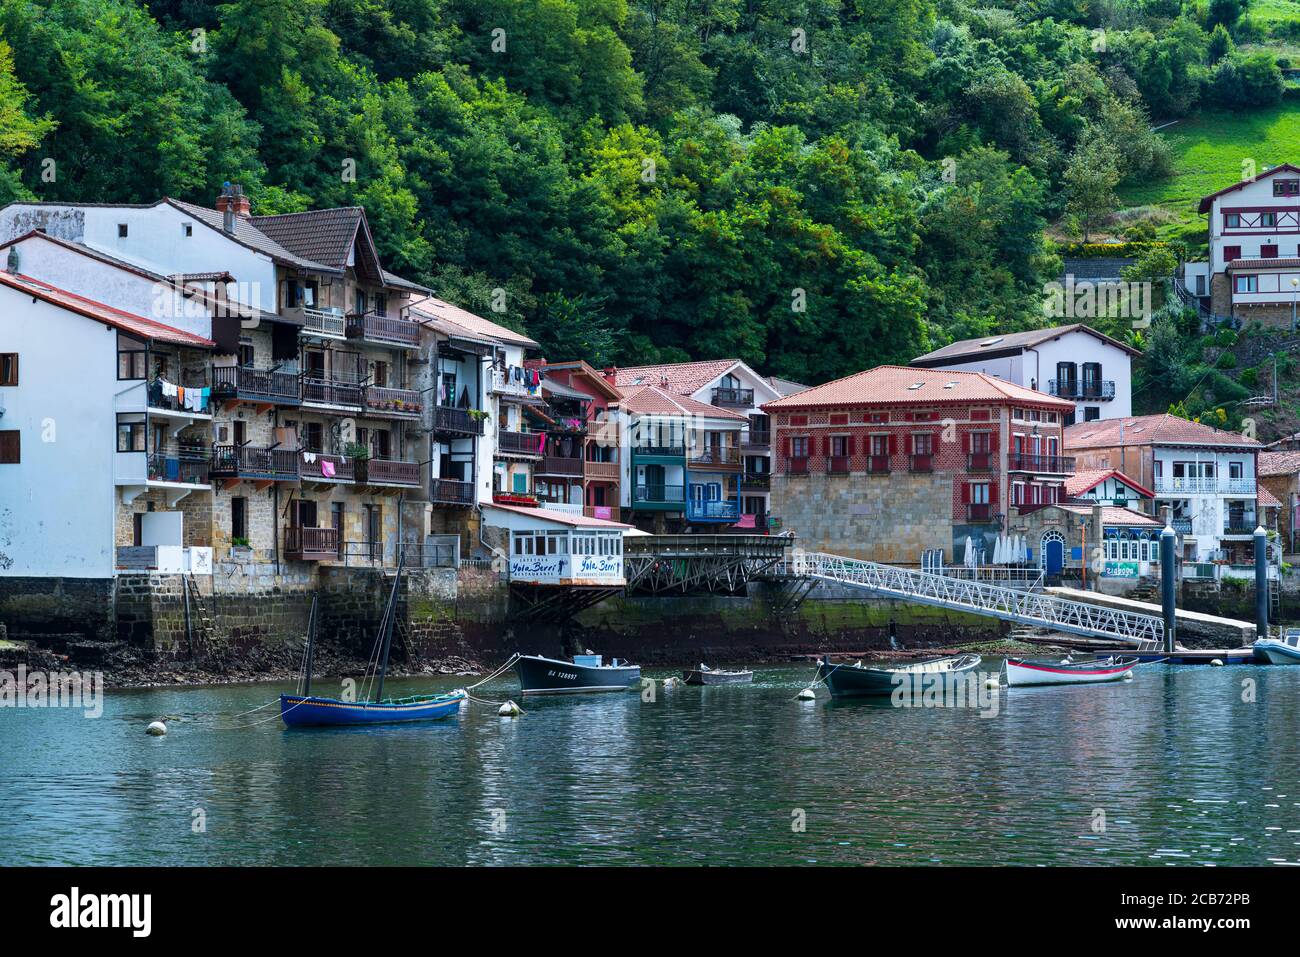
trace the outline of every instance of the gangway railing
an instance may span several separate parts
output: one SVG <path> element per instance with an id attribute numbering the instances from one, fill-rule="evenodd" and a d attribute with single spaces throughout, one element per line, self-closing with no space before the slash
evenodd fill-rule
<path id="1" fill-rule="evenodd" d="M 942 607 L 1092 637 L 1101 637 L 1133 643 L 1158 642 L 1163 645 L 1165 624 L 1160 617 L 1123 611 L 1043 593 L 999 586 L 817 552 L 796 553 L 792 557 L 792 570 L 797 574 L 863 589 L 915 603 Z"/>

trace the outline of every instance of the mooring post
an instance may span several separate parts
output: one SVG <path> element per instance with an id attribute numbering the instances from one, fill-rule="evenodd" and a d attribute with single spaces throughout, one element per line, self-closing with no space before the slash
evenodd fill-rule
<path id="1" fill-rule="evenodd" d="M 1167 523 L 1160 536 L 1161 580 L 1162 608 L 1165 631 L 1165 652 L 1171 654 L 1175 651 L 1176 632 L 1175 575 L 1175 548 L 1177 536 L 1171 525 Z"/>
<path id="2" fill-rule="evenodd" d="M 1268 624 L 1269 602 L 1267 558 L 1267 534 L 1263 526 L 1257 526 L 1254 532 L 1255 584 L 1256 597 L 1256 628 L 1257 638 L 1268 638 Z"/>

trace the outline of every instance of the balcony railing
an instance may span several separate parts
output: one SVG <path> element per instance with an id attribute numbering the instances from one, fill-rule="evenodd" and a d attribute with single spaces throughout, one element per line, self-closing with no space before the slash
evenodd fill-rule
<path id="1" fill-rule="evenodd" d="M 1199 477 L 1160 477 L 1155 480 L 1155 491 L 1157 495 L 1201 494 L 1256 495 L 1256 480 L 1251 478 Z"/>
<path id="2" fill-rule="evenodd" d="M 754 389 L 747 388 L 715 387 L 712 394 L 712 405 L 724 407 L 752 407 L 754 403 Z"/>
<path id="3" fill-rule="evenodd" d="M 537 456 L 544 454 L 545 433 L 530 433 L 507 431 L 498 431 L 497 440 L 497 451 L 511 454 Z"/>
<path id="4" fill-rule="evenodd" d="M 648 485 L 638 485 L 634 488 L 633 502 L 643 504 L 685 504 L 685 489 L 684 485 L 650 484 Z"/>
<path id="5" fill-rule="evenodd" d="M 793 475 L 805 475 L 809 474 L 809 459 L 805 456 L 793 456 L 787 459 L 787 473 Z"/>
<path id="6" fill-rule="evenodd" d="M 306 376 L 302 379 L 302 402 L 336 406 L 358 407 L 362 405 L 364 388 L 359 382 L 340 378 L 325 378 Z"/>
<path id="7" fill-rule="evenodd" d="M 240 366 L 215 366 L 212 370 L 212 393 L 216 398 L 249 400 L 276 405 L 296 406 L 301 402 L 299 376 L 294 373 L 258 369 Z"/>
<path id="8" fill-rule="evenodd" d="M 671 457 L 680 458 L 685 456 L 686 451 L 684 446 L 664 445 L 633 445 L 633 454 L 637 456 Z"/>
<path id="9" fill-rule="evenodd" d="M 147 476 L 148 481 L 203 485 L 209 483 L 210 461 L 209 451 L 205 446 L 173 446 L 151 452 L 146 456 Z"/>
<path id="10" fill-rule="evenodd" d="M 1105 401 L 1113 399 L 1115 394 L 1115 382 L 1111 380 L 1094 381 L 1062 380 L 1048 379 L 1049 394 L 1062 398 Z"/>
<path id="11" fill-rule="evenodd" d="M 534 396 L 538 394 L 539 387 L 530 385 L 526 379 L 519 379 L 509 370 L 503 370 L 494 366 L 490 386 L 493 391 L 499 394 L 523 396 Z"/>
<path id="12" fill-rule="evenodd" d="M 431 484 L 431 502 L 438 504 L 461 506 L 472 506 L 474 502 L 474 487 L 472 483 L 451 479 L 435 478 Z"/>
<path id="13" fill-rule="evenodd" d="M 391 345 L 418 347 L 420 342 L 420 327 L 417 323 L 404 319 L 390 317 L 374 313 L 368 313 L 364 315 L 351 315 L 346 318 L 346 337 Z"/>
<path id="14" fill-rule="evenodd" d="M 995 457 L 993 453 L 987 452 L 973 452 L 968 454 L 967 459 L 967 471 L 973 472 L 982 471 L 989 471 L 993 469 L 995 465 Z"/>
<path id="15" fill-rule="evenodd" d="M 741 456 L 739 448 L 734 446 L 714 447 L 705 447 L 691 450 L 688 455 L 688 461 L 690 465 L 698 467 L 709 467 L 723 469 L 738 469 L 741 464 Z"/>
<path id="16" fill-rule="evenodd" d="M 181 412 L 209 415 L 212 411 L 209 401 L 200 399 L 198 407 L 194 407 L 192 398 L 183 405 L 179 395 L 168 396 L 163 393 L 163 386 L 160 380 L 155 379 L 148 384 L 146 393 L 148 406 L 154 409 L 162 409 Z M 207 384 L 201 377 L 187 379 L 183 387 L 188 398 L 191 391 L 203 388 Z"/>
<path id="17" fill-rule="evenodd" d="M 1075 472 L 1075 457 L 1012 452 L 1009 457 L 1008 464 L 1008 469 L 1012 471 L 1022 471 L 1055 474 L 1066 474 Z"/>
<path id="18" fill-rule="evenodd" d="M 686 512 L 688 520 L 699 521 L 724 522 L 735 522 L 739 516 L 739 504 L 735 499 L 725 500 L 697 500 L 693 498 L 688 500 Z"/>
<path id="19" fill-rule="evenodd" d="M 929 454 L 913 454 L 909 456 L 909 471 L 916 473 L 928 473 L 933 472 L 933 455 Z"/>
<path id="20" fill-rule="evenodd" d="M 590 480 L 606 482 L 619 482 L 621 475 L 619 462 L 612 462 L 594 461 L 589 459 L 584 462 L 584 476 Z"/>
<path id="21" fill-rule="evenodd" d="M 827 472 L 830 474 L 848 474 L 850 470 L 850 460 L 848 456 L 830 456 L 827 460 Z"/>
<path id="22" fill-rule="evenodd" d="M 479 416 L 472 416 L 468 410 L 452 407 L 439 405 L 434 408 L 434 425 L 435 431 L 470 436 L 482 435 L 484 431 L 483 418 Z"/>
<path id="23" fill-rule="evenodd" d="M 381 459 L 368 459 L 365 464 L 366 482 L 371 484 L 414 486 L 420 486 L 420 463 Z"/>
<path id="24" fill-rule="evenodd" d="M 771 483 L 769 474 L 764 473 L 762 474 L 751 474 L 743 476 L 740 481 L 740 485 L 741 491 L 750 492 L 766 492 L 770 490 Z"/>
<path id="25" fill-rule="evenodd" d="M 1259 524 L 1255 514 L 1246 513 L 1241 515 L 1230 515 L 1224 520 L 1224 535 L 1245 536 L 1252 536 L 1255 529 Z"/>
<path id="26" fill-rule="evenodd" d="M 584 506 L 582 512 L 586 517 L 599 519 L 616 522 L 620 522 L 620 510 L 618 506 Z"/>
<path id="27" fill-rule="evenodd" d="M 304 332 L 341 338 L 346 337 L 346 319 L 341 311 L 334 309 L 323 309 L 305 306 L 285 308 L 283 312 L 286 319 L 297 319 L 302 321 Z"/>
<path id="28" fill-rule="evenodd" d="M 1183 535 L 1188 535 L 1192 534 L 1192 522 L 1190 518 L 1172 518 L 1170 524 L 1174 531 Z"/>
<path id="29" fill-rule="evenodd" d="M 352 481 L 354 477 L 354 463 L 352 459 L 341 455 L 320 453 L 310 453 L 313 457 L 313 461 L 307 461 L 302 453 L 298 453 L 298 465 L 300 478 L 310 481 Z M 325 474 L 331 469 L 333 474 Z"/>
<path id="30" fill-rule="evenodd" d="M 987 503 L 971 503 L 966 506 L 966 516 L 969 521 L 980 522 L 990 521 L 993 515 L 992 506 Z"/>
<path id="31" fill-rule="evenodd" d="M 337 560 L 340 556 L 340 537 L 339 530 L 331 527 L 318 527 L 290 526 L 284 529 L 285 553 L 290 560 L 308 561 Z"/>
<path id="32" fill-rule="evenodd" d="M 742 441 L 742 450 L 747 453 L 761 453 L 769 451 L 771 446 L 771 431 L 756 431 L 751 429 L 748 434 Z"/>
<path id="33" fill-rule="evenodd" d="M 364 405 L 366 411 L 380 415 L 408 416 L 413 417 L 419 416 L 423 408 L 423 397 L 418 391 L 385 387 L 367 386 L 364 391 Z"/>
<path id="34" fill-rule="evenodd" d="M 248 445 L 238 446 L 226 444 L 213 446 L 210 471 L 213 477 L 279 481 L 297 481 L 299 477 L 298 463 L 300 454 L 291 450 Z"/>
<path id="35" fill-rule="evenodd" d="M 566 476 L 582 476 L 584 471 L 582 458 L 546 455 L 543 459 L 538 470 L 539 474 Z"/>
<path id="36" fill-rule="evenodd" d="M 891 470 L 891 463 L 890 456 L 886 455 L 870 455 L 867 460 L 867 467 L 866 471 L 870 474 L 888 474 Z"/>

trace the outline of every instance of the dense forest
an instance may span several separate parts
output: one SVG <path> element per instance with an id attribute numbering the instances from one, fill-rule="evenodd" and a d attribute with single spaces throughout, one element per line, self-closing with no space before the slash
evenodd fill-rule
<path id="1" fill-rule="evenodd" d="M 1114 189 L 1169 174 L 1166 147 L 1150 125 L 1214 104 L 1275 103 L 1286 94 L 1275 56 L 1235 46 L 1245 0 L 989 0 L 983 7 L 952 0 L 100 0 L 0 0 L 0 198 L 149 203 L 164 194 L 210 205 L 225 179 L 244 184 L 259 214 L 351 203 L 365 205 L 389 268 L 432 286 L 444 297 L 486 313 L 496 287 L 507 290 L 505 322 L 527 329 L 555 357 L 626 363 L 734 354 L 771 373 L 814 383 L 882 362 L 901 361 L 955 338 L 1043 323 L 1043 287 L 1061 268 L 1043 234 L 1048 221 L 1080 234 L 1114 203 Z"/>

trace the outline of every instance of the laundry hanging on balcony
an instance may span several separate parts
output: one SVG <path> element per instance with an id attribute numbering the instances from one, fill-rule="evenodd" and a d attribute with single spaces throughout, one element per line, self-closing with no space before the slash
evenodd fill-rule
<path id="1" fill-rule="evenodd" d="M 177 385 L 159 377 L 155 384 L 162 397 L 175 400 L 175 404 L 178 408 L 201 413 L 207 411 L 210 397 L 210 387 L 185 387 Z"/>

